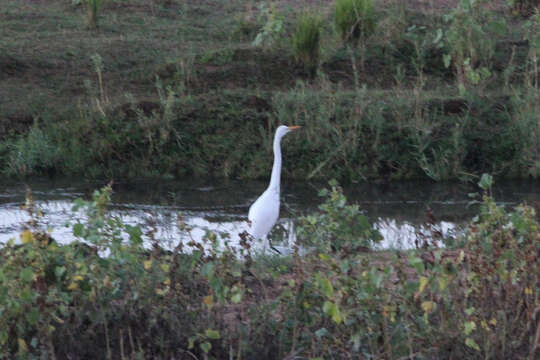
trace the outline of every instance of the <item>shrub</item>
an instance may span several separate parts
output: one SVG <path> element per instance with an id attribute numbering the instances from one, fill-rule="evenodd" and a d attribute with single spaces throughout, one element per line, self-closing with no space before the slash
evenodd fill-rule
<path id="1" fill-rule="evenodd" d="M 0 358 L 19 358 L 30 359 L 35 357 L 64 359 L 76 354 L 82 358 L 124 358 L 125 353 L 130 358 L 149 358 L 150 354 L 157 352 L 168 358 L 181 358 L 181 349 L 195 341 L 188 337 L 198 334 L 197 345 L 207 353 L 220 334 L 216 329 L 205 329 L 197 325 L 201 319 L 197 313 L 204 314 L 202 297 L 207 291 L 203 281 L 193 288 L 192 281 L 199 277 L 192 272 L 198 267 L 200 251 L 194 250 L 191 255 L 179 254 L 178 245 L 175 252 L 150 252 L 143 247 L 141 228 L 123 223 L 120 218 L 107 212 L 112 187 L 108 186 L 101 191 L 96 191 L 91 201 L 76 200 L 73 209 L 74 215 L 82 211 L 85 216 L 72 225 L 73 236 L 82 241 L 75 241 L 68 245 L 57 244 L 47 233 L 39 228 L 38 219 L 42 214 L 29 197 L 25 204 L 31 219 L 20 236 L 22 245 L 15 244 L 12 240 L 0 249 Z"/>
<path id="2" fill-rule="evenodd" d="M 306 68 L 312 69 L 316 68 L 319 58 L 321 27 L 322 23 L 320 18 L 316 15 L 312 13 L 305 13 L 300 18 L 297 24 L 292 40 L 292 46 L 295 57 L 298 61 L 302 62 Z"/>
<path id="3" fill-rule="evenodd" d="M 368 37 L 374 32 L 376 24 L 376 18 L 372 0 L 336 0 L 335 19 L 336 26 L 344 42 L 355 44 L 360 41 L 364 41 Z"/>
<path id="4" fill-rule="evenodd" d="M 261 29 L 252 43 L 253 46 L 262 46 L 271 47 L 277 45 L 281 39 L 281 35 L 284 30 L 284 16 L 276 8 L 275 4 L 273 2 L 268 8 L 263 1 L 259 6 L 260 15 L 258 21 L 259 23 L 263 24 Z"/>
<path id="5" fill-rule="evenodd" d="M 15 174 L 25 176 L 35 172 L 53 172 L 57 162 L 60 158 L 60 153 L 53 139 L 48 132 L 41 129 L 36 122 L 28 133 L 22 136 L 7 146 L 9 150 L 8 164 L 8 174 Z"/>
<path id="6" fill-rule="evenodd" d="M 323 253 L 335 251 L 345 253 L 369 250 L 375 244 L 382 240 L 382 236 L 373 226 L 362 212 L 357 204 L 351 205 L 347 205 L 347 200 L 342 191 L 334 179 L 330 182 L 331 190 L 325 189 L 320 191 L 319 195 L 326 198 L 325 202 L 319 206 L 320 213 L 303 217 L 299 219 L 298 239 L 309 246 L 314 246 Z"/>
<path id="7" fill-rule="evenodd" d="M 449 24 L 449 29 L 446 34 L 446 45 L 449 53 L 444 56 L 444 61 L 446 68 L 452 64 L 456 72 L 460 92 L 463 93 L 467 85 L 477 85 L 484 84 L 491 76 L 491 62 L 495 52 L 496 39 L 504 35 L 507 31 L 505 20 L 482 8 L 480 3 L 472 0 L 463 0 L 455 10 L 444 17 Z"/>

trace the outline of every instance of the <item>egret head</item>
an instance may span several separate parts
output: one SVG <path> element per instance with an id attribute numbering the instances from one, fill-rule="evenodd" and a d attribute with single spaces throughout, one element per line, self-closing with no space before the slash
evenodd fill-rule
<path id="1" fill-rule="evenodd" d="M 278 127 L 276 131 L 276 137 L 282 138 L 281 137 L 290 132 L 298 129 L 302 127 L 298 126 L 290 126 L 282 125 Z"/>

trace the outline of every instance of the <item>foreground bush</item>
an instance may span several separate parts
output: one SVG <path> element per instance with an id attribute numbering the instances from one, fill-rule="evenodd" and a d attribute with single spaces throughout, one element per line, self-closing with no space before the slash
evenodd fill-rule
<path id="1" fill-rule="evenodd" d="M 333 184 L 319 212 L 302 218 L 299 233 L 315 237 L 305 256 L 293 254 L 292 258 L 251 257 L 247 241 L 241 251 L 228 248 L 217 252 L 219 235 L 208 233 L 205 239 L 210 250 L 203 252 L 201 244 L 178 244 L 173 251 L 162 251 L 155 240 L 152 250 L 143 248 L 141 228 L 126 225 L 106 211 L 111 188 L 95 193 L 92 202 L 76 201 L 74 211 L 84 210 L 85 220 L 76 220 L 72 225 L 74 236 L 85 241 L 59 246 L 31 220 L 21 235 L 22 245 L 7 244 L 0 253 L 0 358 L 143 358 L 152 359 L 189 358 L 247 358 L 268 359 L 300 357 L 311 358 L 459 358 L 478 359 L 493 358 L 534 359 L 539 355 L 540 285 L 539 273 L 540 229 L 533 209 L 523 205 L 508 213 L 485 194 L 477 217 L 469 227 L 463 247 L 454 249 L 431 249 L 392 253 L 370 251 L 369 246 L 380 237 L 354 205 L 348 205 L 337 184 Z M 34 220 L 41 215 L 29 200 L 26 205 Z M 485 177 L 481 184 L 489 191 L 489 178 Z M 325 236 L 335 246 L 329 247 L 322 242 Z M 189 232 L 180 218 L 179 226 Z"/>

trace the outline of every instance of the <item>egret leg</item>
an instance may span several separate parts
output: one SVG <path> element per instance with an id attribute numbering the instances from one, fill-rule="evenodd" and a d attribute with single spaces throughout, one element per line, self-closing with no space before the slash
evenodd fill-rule
<path id="1" fill-rule="evenodd" d="M 273 246 L 270 239 L 268 239 L 268 243 L 270 248 L 276 252 L 281 255 L 281 253 L 278 249 Z"/>

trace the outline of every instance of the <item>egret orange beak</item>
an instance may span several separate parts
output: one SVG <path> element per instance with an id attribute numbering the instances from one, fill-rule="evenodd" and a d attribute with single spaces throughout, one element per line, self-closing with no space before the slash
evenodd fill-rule
<path id="1" fill-rule="evenodd" d="M 289 126 L 288 129 L 292 131 L 293 130 L 297 130 L 301 128 L 301 126 Z"/>

